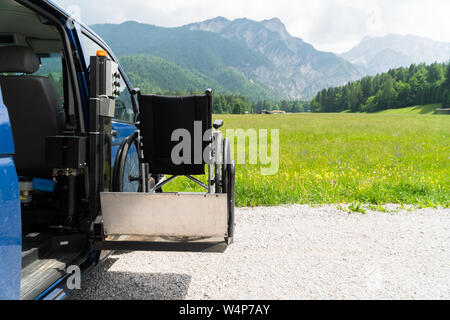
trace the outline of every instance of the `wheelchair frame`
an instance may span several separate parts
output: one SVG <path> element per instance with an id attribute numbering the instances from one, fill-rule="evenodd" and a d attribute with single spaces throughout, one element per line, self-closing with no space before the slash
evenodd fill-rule
<path id="1" fill-rule="evenodd" d="M 225 170 L 220 170 L 218 169 L 220 165 L 225 166 L 231 163 L 228 139 L 224 139 L 220 129 L 223 125 L 223 120 L 216 120 L 213 125 L 214 130 L 212 132 L 210 146 L 210 156 L 207 163 L 208 169 L 208 182 L 205 184 L 191 175 L 172 175 L 169 179 L 164 177 L 158 181 L 152 186 L 148 165 L 144 159 L 142 138 L 139 121 L 135 124 L 138 128 L 137 133 L 137 142 L 139 147 L 138 151 L 140 166 L 140 176 L 141 182 L 140 192 L 147 192 L 152 193 L 179 177 L 184 176 L 198 185 L 207 190 L 208 194 L 220 193 L 223 185 L 223 175 L 225 174 Z M 212 90 L 210 88 L 204 92 L 207 96 L 212 97 Z M 141 94 L 139 89 L 135 89 L 132 93 L 139 95 Z"/>
<path id="2" fill-rule="evenodd" d="M 141 246 L 140 242 L 145 238 L 154 244 L 142 246 L 148 250 L 169 246 L 171 251 L 176 246 L 192 248 L 199 245 L 200 251 L 224 251 L 218 248 L 219 241 L 207 242 L 211 239 L 219 237 L 218 233 L 211 230 L 210 236 L 205 228 L 194 231 L 190 238 L 180 233 L 178 226 L 171 228 L 169 221 L 176 221 L 185 217 L 172 212 L 167 212 L 152 222 L 142 218 L 141 212 L 149 210 L 156 215 L 165 210 L 164 203 L 170 202 L 171 210 L 184 211 L 198 222 L 190 225 L 194 229 L 200 225 L 205 224 L 215 230 L 223 230 L 223 236 L 226 245 L 232 244 L 234 235 L 235 169 L 235 164 L 230 158 L 230 145 L 227 138 L 224 139 L 219 129 L 223 124 L 223 120 L 216 120 L 212 126 L 211 139 L 208 144 L 209 150 L 209 159 L 205 162 L 208 167 L 206 184 L 191 175 L 175 175 L 156 181 L 149 171 L 149 164 L 145 162 L 144 153 L 144 141 L 141 130 L 141 123 L 139 116 L 136 125 L 139 130 L 126 139 L 117 156 L 114 171 L 114 176 L 123 176 L 124 159 L 126 158 L 129 147 L 132 143 L 136 143 L 139 161 L 140 177 L 124 177 L 134 181 L 139 181 L 139 192 L 143 196 L 122 194 L 118 186 L 119 180 L 113 177 L 113 193 L 101 193 L 102 200 L 103 218 L 105 222 L 105 238 L 101 247 L 115 249 L 120 248 L 120 242 L 127 238 L 127 246 L 134 244 Z M 162 193 L 162 187 L 180 176 L 184 176 L 204 189 L 205 193 Z M 140 221 L 131 225 L 117 210 L 117 206 L 121 206 L 123 202 L 127 202 L 130 206 L 135 208 L 128 218 Z M 168 237 L 163 233 L 169 229 L 175 233 L 168 238 L 176 239 L 170 247 L 166 241 Z M 215 219 L 227 224 L 226 233 L 223 227 L 214 229 Z M 161 238 L 152 227 L 156 223 L 161 223 Z M 145 227 L 154 232 L 149 238 L 146 234 L 142 239 Z M 184 207 L 180 207 L 174 202 L 185 203 L 186 199 L 192 199 Z M 206 91 L 206 96 L 212 97 L 212 93 L 210 89 Z M 134 196 L 135 202 L 131 202 L 130 198 Z M 140 95 L 138 88 L 134 93 Z M 211 210 L 218 211 L 211 214 Z M 214 214 L 218 218 L 211 218 Z"/>

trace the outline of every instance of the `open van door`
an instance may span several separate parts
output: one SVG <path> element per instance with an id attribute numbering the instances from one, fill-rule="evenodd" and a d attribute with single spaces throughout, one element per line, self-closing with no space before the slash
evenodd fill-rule
<path id="1" fill-rule="evenodd" d="M 21 240 L 22 236 L 21 223 L 21 217 L 18 179 L 13 159 L 14 149 L 14 145 L 8 111 L 3 101 L 0 87 L 0 186 L 0 284 L 0 300 L 7 299 L 19 299 L 20 295 L 21 267 Z"/>
<path id="2" fill-rule="evenodd" d="M 221 161 L 221 170 L 217 164 L 212 171 L 209 164 L 207 185 L 202 183 L 191 175 L 205 174 L 205 163 L 174 165 L 171 161 L 172 142 L 171 135 L 174 130 L 182 128 L 193 133 L 196 120 L 202 122 L 203 126 L 200 130 L 206 146 L 216 141 L 216 145 L 223 145 L 220 131 L 205 130 L 211 127 L 211 108 L 212 100 L 210 91 L 203 96 L 179 97 L 147 96 L 139 95 L 140 112 L 137 133 L 126 140 L 117 158 L 120 162 L 114 164 L 114 174 L 130 164 L 126 157 L 130 146 L 135 146 L 139 156 L 133 165 L 138 167 L 139 175 L 133 177 L 120 174 L 122 179 L 139 180 L 139 192 L 115 192 L 114 187 L 115 178 L 111 176 L 110 150 L 111 142 L 111 120 L 120 79 L 117 65 L 106 56 L 91 57 L 90 90 L 90 169 L 95 171 L 90 173 L 91 205 L 94 213 L 98 212 L 92 229 L 95 235 L 94 250 L 188 251 L 201 252 L 223 252 L 233 240 L 234 208 L 234 163 Z M 206 193 L 166 193 L 156 192 L 164 185 L 179 176 L 186 176 L 206 189 Z M 149 173 L 170 174 L 170 178 L 156 185 L 152 184 Z M 219 148 L 211 147 L 211 154 L 218 154 Z M 222 126 L 217 124 L 216 129 Z"/>

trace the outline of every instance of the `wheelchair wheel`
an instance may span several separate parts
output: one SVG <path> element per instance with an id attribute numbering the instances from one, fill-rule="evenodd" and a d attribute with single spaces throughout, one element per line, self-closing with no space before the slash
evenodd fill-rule
<path id="1" fill-rule="evenodd" d="M 227 171 L 228 166 L 231 162 L 230 155 L 230 149 L 229 140 L 230 139 L 227 138 L 223 139 L 223 157 L 221 167 L 221 193 L 227 193 L 228 189 L 228 185 L 229 177 Z"/>
<path id="2" fill-rule="evenodd" d="M 223 180 L 222 172 L 222 168 L 220 167 L 224 165 L 221 165 L 215 164 L 214 167 L 214 177 L 215 193 L 222 193 L 222 178 Z"/>
<path id="3" fill-rule="evenodd" d="M 139 148 L 137 140 L 138 136 L 136 132 L 124 140 L 119 149 L 115 162 L 113 181 L 113 192 L 137 192 L 141 190 L 140 168 L 139 155 Z"/>
<path id="4" fill-rule="evenodd" d="M 225 165 L 225 175 L 227 178 L 226 187 L 224 193 L 227 193 L 228 210 L 229 228 L 228 233 L 228 237 L 225 239 L 228 244 L 230 244 L 233 242 L 234 232 L 234 220 L 235 198 L 235 165 L 234 161 L 230 161 L 229 163 Z"/>
<path id="5" fill-rule="evenodd" d="M 227 193 L 227 183 L 228 179 L 226 171 L 227 169 L 227 165 L 230 161 L 229 140 L 226 138 L 222 140 L 222 153 L 220 156 L 223 158 L 221 159 L 222 163 L 220 164 L 214 164 L 214 175 L 215 193 Z"/>

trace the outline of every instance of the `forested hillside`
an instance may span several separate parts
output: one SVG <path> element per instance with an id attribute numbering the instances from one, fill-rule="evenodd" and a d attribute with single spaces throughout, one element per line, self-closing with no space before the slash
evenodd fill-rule
<path id="1" fill-rule="evenodd" d="M 120 63 L 126 71 L 129 79 L 133 86 L 141 88 L 142 92 L 153 93 L 186 93 L 201 92 L 208 88 L 213 88 L 216 93 L 244 95 L 255 101 L 262 97 L 268 99 L 274 97 L 261 87 L 248 81 L 240 74 L 235 70 L 231 68 L 219 68 L 209 73 L 204 73 L 178 65 L 172 62 L 159 57 L 141 54 L 140 55 L 119 57 Z M 220 80 L 215 79 L 220 77 Z"/>
<path id="2" fill-rule="evenodd" d="M 295 113 L 308 111 L 312 108 L 308 102 L 296 100 L 292 101 L 284 100 L 279 101 L 267 100 L 260 100 L 255 102 L 245 97 L 238 95 L 227 95 L 215 94 L 213 97 L 213 113 L 218 114 L 242 114 L 246 112 L 251 113 L 260 113 L 264 110 L 268 111 L 281 110 L 290 113 Z"/>
<path id="3" fill-rule="evenodd" d="M 375 112 L 387 109 L 405 107 L 418 105 L 442 103 L 443 107 L 450 107 L 450 64 L 434 63 L 430 65 L 421 64 L 417 65 L 413 64 L 408 68 L 402 68 L 392 69 L 386 73 L 381 74 L 371 77 L 365 77 L 359 81 L 351 82 L 343 86 L 325 89 L 318 93 L 312 102 L 312 107 L 314 112 L 340 112 L 348 110 L 352 112 Z"/>
<path id="4" fill-rule="evenodd" d="M 192 31 L 181 28 L 164 28 L 130 21 L 118 25 L 110 24 L 92 25 L 92 29 L 111 45 L 114 52 L 118 55 L 134 86 L 140 86 L 144 88 L 160 88 L 165 91 L 197 91 L 212 87 L 217 92 L 229 94 L 239 94 L 244 95 L 254 100 L 260 99 L 281 98 L 279 94 L 272 89 L 262 84 L 257 79 L 247 78 L 242 71 L 256 69 L 264 66 L 271 69 L 272 65 L 265 57 L 249 49 L 246 45 L 210 32 L 200 31 Z M 134 78 L 141 81 L 134 82 Z"/>

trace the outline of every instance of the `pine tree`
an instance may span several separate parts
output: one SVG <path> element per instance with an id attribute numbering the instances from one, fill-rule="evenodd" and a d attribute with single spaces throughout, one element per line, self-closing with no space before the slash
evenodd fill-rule
<path id="1" fill-rule="evenodd" d="M 427 78 L 428 83 L 432 84 L 442 80 L 443 76 L 443 69 L 441 64 L 437 63 L 432 63 L 428 69 Z"/>
<path id="2" fill-rule="evenodd" d="M 445 108 L 450 108 L 450 90 L 446 91 L 445 91 L 443 96 L 442 107 Z"/>
<path id="3" fill-rule="evenodd" d="M 446 79 L 444 83 L 444 87 L 447 89 L 450 89 L 450 62 L 447 67 L 446 74 Z"/>
<path id="4" fill-rule="evenodd" d="M 442 97 L 442 104 L 444 108 L 450 108 L 450 62 L 447 66 L 445 77 L 447 77 L 442 85 L 443 94 Z"/>

